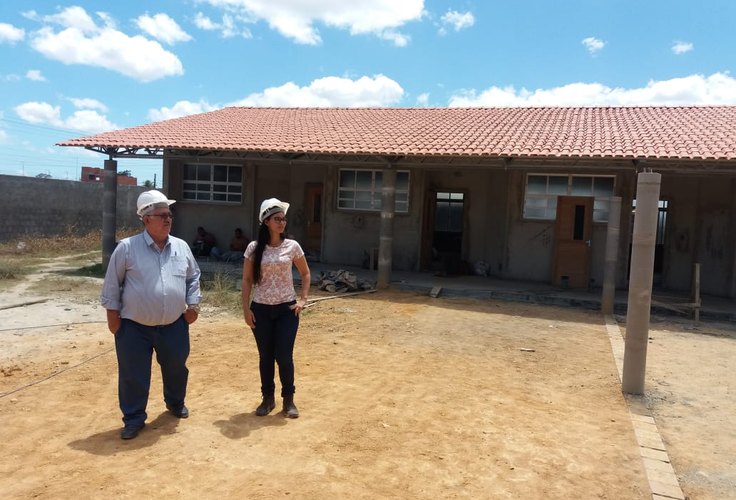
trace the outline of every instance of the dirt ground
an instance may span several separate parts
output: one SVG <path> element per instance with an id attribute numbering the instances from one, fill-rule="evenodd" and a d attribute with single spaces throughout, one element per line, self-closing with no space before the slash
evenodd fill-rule
<path id="1" fill-rule="evenodd" d="M 316 498 L 562 498 L 645 499 L 651 496 L 602 317 L 596 312 L 507 302 L 435 299 L 412 293 L 392 291 L 319 301 L 304 311 L 295 350 L 299 419 L 287 420 L 277 411 L 262 419 L 253 413 L 260 399 L 255 342 L 239 316 L 206 306 L 191 332 L 189 419 L 179 421 L 164 411 L 159 374 L 155 366 L 146 427 L 134 441 L 120 441 L 121 416 L 117 404 L 117 378 L 113 339 L 104 325 L 104 312 L 96 302 L 100 280 L 89 280 L 81 291 L 60 285 L 40 295 L 30 285 L 55 275 L 44 272 L 0 293 L 0 489 L 3 498 Z M 647 398 L 685 495 L 692 499 L 736 499 L 736 374 L 736 326 L 653 318 L 647 370 Z M 2 308 L 25 302 L 27 306 Z"/>

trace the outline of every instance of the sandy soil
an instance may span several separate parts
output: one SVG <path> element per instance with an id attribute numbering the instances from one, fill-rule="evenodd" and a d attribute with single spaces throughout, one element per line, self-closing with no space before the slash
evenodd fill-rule
<path id="1" fill-rule="evenodd" d="M 288 421 L 277 411 L 262 419 L 253 415 L 259 396 L 256 347 L 240 317 L 204 306 L 201 319 L 193 326 L 188 403 L 192 417 L 179 421 L 165 412 L 158 373 L 154 370 L 147 427 L 133 441 L 121 441 L 113 339 L 104 326 L 104 312 L 94 300 L 100 282 L 90 281 L 84 295 L 62 288 L 41 298 L 29 292 L 26 282 L 17 290 L 0 293 L 0 307 L 47 298 L 46 302 L 0 310 L 0 488 L 3 498 L 150 498 L 154 497 L 211 498 L 575 498 L 636 499 L 651 498 L 603 319 L 596 312 L 493 301 L 435 299 L 410 293 L 388 292 L 319 301 L 305 311 L 296 346 L 297 401 L 302 417 Z M 734 431 L 736 326 L 665 321 L 654 318 L 649 352 L 647 397 L 685 494 L 694 499 L 736 498 L 736 435 Z M 49 272 L 29 279 L 49 279 Z"/>

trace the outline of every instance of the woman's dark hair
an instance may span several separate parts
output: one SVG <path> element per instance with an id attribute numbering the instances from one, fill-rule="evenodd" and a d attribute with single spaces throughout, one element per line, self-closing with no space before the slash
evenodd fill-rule
<path id="1" fill-rule="evenodd" d="M 253 279 L 255 284 L 260 283 L 261 275 L 261 264 L 262 258 L 265 248 L 269 241 L 270 235 L 268 227 L 265 223 L 268 219 L 267 217 L 260 225 L 258 233 L 256 247 L 254 252 L 253 269 Z M 285 234 L 282 232 L 280 236 L 282 241 L 285 239 Z"/>

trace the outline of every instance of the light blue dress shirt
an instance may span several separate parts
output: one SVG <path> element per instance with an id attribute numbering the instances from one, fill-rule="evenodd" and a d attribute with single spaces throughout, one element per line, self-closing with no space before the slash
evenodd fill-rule
<path id="1" fill-rule="evenodd" d="M 126 318 L 147 326 L 168 325 L 177 320 L 186 309 L 188 305 L 197 304 L 201 301 L 200 282 L 200 269 L 188 245 L 185 241 L 170 235 L 163 249 L 159 249 L 149 234 L 145 231 L 134 236 L 121 240 L 111 256 L 101 293 L 101 304 L 106 309 L 119 310 L 121 318 Z"/>

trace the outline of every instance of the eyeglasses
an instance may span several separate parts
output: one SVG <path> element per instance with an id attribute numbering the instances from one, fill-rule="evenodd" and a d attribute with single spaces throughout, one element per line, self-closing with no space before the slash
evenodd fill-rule
<path id="1" fill-rule="evenodd" d="M 167 213 L 163 214 L 151 214 L 148 216 L 154 217 L 158 217 L 162 219 L 162 220 L 166 220 L 173 219 L 173 217 L 174 217 L 172 213 Z"/>
<path id="2" fill-rule="evenodd" d="M 281 223 L 285 223 L 287 222 L 287 218 L 283 217 L 272 217 L 272 220 L 279 224 Z"/>

